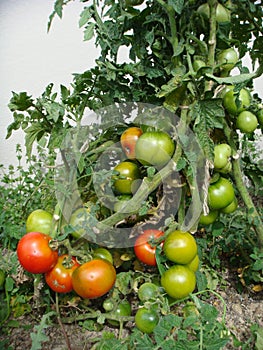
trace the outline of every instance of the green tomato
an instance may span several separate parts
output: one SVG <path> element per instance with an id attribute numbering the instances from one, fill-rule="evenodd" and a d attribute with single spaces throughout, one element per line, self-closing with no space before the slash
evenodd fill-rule
<path id="1" fill-rule="evenodd" d="M 222 177 L 218 177 L 220 178 L 215 182 L 210 184 L 208 190 L 208 204 L 210 208 L 210 209 L 215 210 L 221 209 L 226 207 L 227 206 L 234 200 L 235 196 L 234 189 L 232 183 L 227 179 Z"/>
<path id="2" fill-rule="evenodd" d="M 96 248 L 93 252 L 93 258 L 96 259 L 104 259 L 108 261 L 112 264 L 113 264 L 113 259 L 112 255 L 108 249 L 101 247 Z"/>
<path id="3" fill-rule="evenodd" d="M 186 266 L 191 270 L 194 272 L 196 272 L 199 268 L 199 266 L 200 262 L 199 257 L 197 253 L 196 256 L 191 260 L 193 261 L 189 261 L 191 262 L 185 265 Z"/>
<path id="4" fill-rule="evenodd" d="M 254 114 L 249 111 L 242 111 L 238 116 L 236 120 L 236 126 L 241 132 L 246 133 L 250 133 L 254 132 L 258 125 L 258 120 L 255 114 Z"/>
<path id="5" fill-rule="evenodd" d="M 239 57 L 239 56 L 235 49 L 231 48 L 229 48 L 224 50 L 223 50 L 218 54 L 217 58 L 217 62 L 220 67 L 221 70 L 228 72 L 232 70 L 235 66 L 238 61 Z"/>
<path id="6" fill-rule="evenodd" d="M 135 151 L 136 157 L 142 164 L 147 165 L 153 165 L 157 167 L 161 167 L 169 162 L 173 154 L 175 149 L 175 145 L 173 141 L 170 136 L 166 132 L 158 131 L 145 132 L 145 133 L 141 135 L 136 144 Z"/>
<path id="7" fill-rule="evenodd" d="M 85 235 L 86 231 L 87 222 L 88 222 L 90 215 L 90 208 L 82 207 L 74 211 L 70 218 L 69 225 L 71 225 L 74 231 L 70 234 L 76 239 L 77 239 L 84 235 Z"/>
<path id="8" fill-rule="evenodd" d="M 221 209 L 221 212 L 227 214 L 233 213 L 237 208 L 238 206 L 238 202 L 236 196 L 233 201 L 227 206 L 225 208 Z"/>
<path id="9" fill-rule="evenodd" d="M 139 287 L 138 292 L 138 296 L 139 300 L 143 302 L 156 299 L 157 295 L 158 295 L 159 289 L 157 285 L 153 283 L 149 282 L 145 282 Z"/>
<path id="10" fill-rule="evenodd" d="M 263 109 L 260 109 L 257 113 L 257 118 L 260 125 L 263 126 Z"/>
<path id="11" fill-rule="evenodd" d="M 113 188 L 116 193 L 125 194 L 131 194 L 135 192 L 138 186 L 138 181 L 137 181 L 140 177 L 140 170 L 137 164 L 131 161 L 124 161 L 116 165 L 114 169 L 114 173 L 112 176 L 113 184 Z"/>
<path id="12" fill-rule="evenodd" d="M 216 10 L 216 19 L 217 23 L 231 22 L 230 21 L 230 11 L 222 5 L 218 3 Z M 209 19 L 210 15 L 210 9 L 208 3 L 206 3 L 201 5 L 200 5 L 197 11 L 200 14 L 207 20 Z"/>
<path id="13" fill-rule="evenodd" d="M 232 152 L 231 147 L 227 144 L 223 143 L 215 146 L 214 151 L 214 168 L 217 169 L 221 169 L 225 167 L 228 163 L 230 155 L 231 157 Z"/>
<path id="14" fill-rule="evenodd" d="M 141 332 L 149 334 L 153 332 L 158 323 L 159 319 L 159 317 L 156 311 L 151 309 L 147 309 L 146 307 L 143 307 L 138 309 L 135 315 L 135 324 L 136 326 Z"/>
<path id="15" fill-rule="evenodd" d="M 195 72 L 196 72 L 200 69 L 206 66 L 206 64 L 203 60 L 197 59 L 193 61 L 193 68 Z"/>
<path id="16" fill-rule="evenodd" d="M 161 284 L 164 289 L 169 296 L 175 299 L 181 299 L 186 297 L 193 292 L 196 286 L 196 277 L 194 272 L 186 265 L 173 265 L 167 270 L 163 274 L 161 278 Z"/>
<path id="17" fill-rule="evenodd" d="M 246 88 L 241 89 L 239 94 L 235 92 L 234 91 L 234 86 L 230 86 L 227 90 L 223 97 L 223 104 L 228 113 L 232 115 L 236 115 L 243 111 L 248 107 L 250 106 L 251 102 L 251 95 L 249 91 L 250 90 L 244 89 Z"/>
<path id="18" fill-rule="evenodd" d="M 201 215 L 199 219 L 199 224 L 202 225 L 209 225 L 215 222 L 217 218 L 219 213 L 218 210 L 210 210 L 208 214 L 207 215 L 201 214 Z"/>
<path id="19" fill-rule="evenodd" d="M 46 234 L 50 233 L 51 226 L 53 218 L 52 214 L 46 211 L 41 209 L 38 209 L 30 213 L 26 221 L 26 231 L 27 233 L 32 232 L 38 232 Z"/>
<path id="20" fill-rule="evenodd" d="M 126 300 L 121 300 L 117 305 L 111 312 L 114 316 L 119 316 L 117 317 L 126 316 L 131 316 L 131 304 Z M 108 321 L 111 325 L 115 326 L 119 326 L 119 321 L 115 320 L 108 319 Z"/>
<path id="21" fill-rule="evenodd" d="M 227 174 L 231 172 L 232 170 L 232 164 L 230 160 L 228 160 L 227 164 L 222 168 L 220 169 L 218 169 L 216 170 L 222 174 Z"/>
<path id="22" fill-rule="evenodd" d="M 179 230 L 177 230 L 168 234 L 164 242 L 163 246 L 163 250 L 165 255 L 169 260 L 179 264 L 186 264 L 190 263 L 197 253 L 197 245 L 194 236 L 188 232 L 184 232 Z"/>

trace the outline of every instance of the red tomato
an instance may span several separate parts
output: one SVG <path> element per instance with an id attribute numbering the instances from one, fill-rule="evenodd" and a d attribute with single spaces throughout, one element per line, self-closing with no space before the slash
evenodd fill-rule
<path id="1" fill-rule="evenodd" d="M 72 276 L 72 280 L 73 288 L 76 293 L 83 298 L 94 299 L 102 296 L 108 292 L 113 286 L 115 282 L 116 278 L 116 271 L 114 267 L 111 263 L 106 260 L 98 259 L 94 259 L 85 263 L 74 270 Z"/>
<path id="2" fill-rule="evenodd" d="M 152 240 L 159 238 L 164 235 L 164 232 L 156 229 L 150 229 L 146 230 L 139 236 L 137 238 L 134 245 L 134 250 L 135 254 L 139 260 L 145 264 L 152 266 L 156 266 L 156 259 L 155 254 L 156 250 L 156 246 L 154 246 L 149 242 Z"/>
<path id="3" fill-rule="evenodd" d="M 31 273 L 35 273 L 37 274 L 41 273 L 45 273 L 54 267 L 57 261 L 58 257 L 58 252 L 51 249 L 49 245 L 49 241 L 51 240 L 51 237 L 45 234 L 38 232 L 29 232 L 22 237 L 18 243 L 17 250 L 17 255 L 20 263 L 24 269 Z"/>
<path id="4" fill-rule="evenodd" d="M 75 257 L 71 257 L 71 260 L 69 261 L 70 257 L 66 254 L 59 256 L 56 264 L 51 270 L 46 273 L 45 274 L 45 278 L 46 282 L 51 289 L 56 292 L 61 293 L 66 293 L 72 291 L 73 288 L 72 283 L 72 274 L 73 272 L 80 264 L 77 262 Z"/>
<path id="5" fill-rule="evenodd" d="M 130 127 L 123 132 L 120 139 L 121 145 L 128 159 L 135 159 L 135 146 L 137 141 L 142 134 L 144 132 L 138 127 Z"/>

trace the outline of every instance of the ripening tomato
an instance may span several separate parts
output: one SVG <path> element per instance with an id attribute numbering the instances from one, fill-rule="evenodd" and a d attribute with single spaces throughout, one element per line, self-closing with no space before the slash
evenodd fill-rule
<path id="1" fill-rule="evenodd" d="M 73 289 L 77 294 L 83 298 L 92 299 L 100 297 L 107 293 L 114 285 L 116 278 L 116 271 L 113 265 L 109 261 L 102 259 L 93 259 L 83 264 L 73 271 L 72 278 Z"/>
<path id="2" fill-rule="evenodd" d="M 37 274 L 41 273 L 45 273 L 54 267 L 57 261 L 58 257 L 58 251 L 50 249 L 49 242 L 51 241 L 51 237 L 45 234 L 38 232 L 29 232 L 22 237 L 18 242 L 17 251 L 18 260 L 25 270 L 31 273 Z"/>
<path id="3" fill-rule="evenodd" d="M 62 254 L 64 255 L 59 256 L 56 264 L 52 269 L 45 273 L 45 278 L 46 282 L 51 289 L 56 292 L 61 293 L 67 293 L 73 290 L 72 282 L 72 274 L 75 269 L 80 265 L 77 261 L 75 257 L 68 257 L 70 256 L 66 254 Z"/>
<path id="4" fill-rule="evenodd" d="M 112 264 L 113 264 L 113 258 L 111 252 L 107 249 L 103 247 L 100 247 L 96 248 L 93 252 L 93 258 L 100 259 L 104 259 L 108 261 Z"/>
<path id="5" fill-rule="evenodd" d="M 151 245 L 151 240 L 155 240 L 163 236 L 165 232 L 155 229 L 147 229 L 140 235 L 137 238 L 134 245 L 134 251 L 137 258 L 142 262 L 147 265 L 154 266 L 156 266 L 156 258 L 155 256 L 156 248 L 157 247 L 152 244 Z"/>
<path id="6" fill-rule="evenodd" d="M 169 162 L 173 154 L 175 149 L 175 145 L 169 134 L 165 132 L 161 131 L 149 131 L 144 133 L 143 133 L 136 143 L 135 151 L 136 157 L 142 164 L 147 165 L 153 165 L 157 167 L 161 167 Z"/>
<path id="7" fill-rule="evenodd" d="M 70 218 L 69 225 L 73 228 L 73 232 L 70 234 L 74 237 L 73 238 L 79 239 L 82 235 L 83 237 L 87 231 L 86 230 L 87 223 L 90 216 L 90 208 L 86 207 L 83 207 L 76 209 L 72 214 Z"/>
<path id="8" fill-rule="evenodd" d="M 164 289 L 169 296 L 175 299 L 181 299 L 186 297 L 193 292 L 196 286 L 196 277 L 194 272 L 186 265 L 172 265 L 169 269 L 165 271 L 161 277 L 161 284 Z"/>
<path id="9" fill-rule="evenodd" d="M 141 128 L 137 127 L 130 127 L 123 132 L 120 139 L 121 145 L 124 152 L 128 159 L 135 159 L 135 146 L 137 141 L 142 134 L 143 132 Z"/>
<path id="10" fill-rule="evenodd" d="M 174 262 L 178 264 L 186 264 L 190 263 L 197 253 L 197 246 L 196 241 L 193 235 L 188 232 L 184 232 L 179 230 L 172 231 L 174 232 L 169 233 L 164 242 L 163 248 L 165 255 L 169 260 Z"/>
<path id="11" fill-rule="evenodd" d="M 40 232 L 45 234 L 49 234 L 50 232 L 52 222 L 53 218 L 52 214 L 46 211 L 41 209 L 37 209 L 30 213 L 26 221 L 26 232 Z"/>
<path id="12" fill-rule="evenodd" d="M 190 267 L 188 268 L 194 272 L 196 272 L 199 268 L 199 266 L 200 262 L 199 257 L 197 253 L 196 256 L 187 264 L 185 266 Z"/>

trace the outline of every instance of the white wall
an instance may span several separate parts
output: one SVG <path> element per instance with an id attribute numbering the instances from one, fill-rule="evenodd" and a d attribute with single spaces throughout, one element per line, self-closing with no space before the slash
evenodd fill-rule
<path id="1" fill-rule="evenodd" d="M 49 82 L 54 82 L 57 89 L 61 83 L 68 86 L 72 80 L 72 73 L 80 73 L 94 65 L 95 60 L 98 56 L 98 51 L 95 47 L 93 42 L 83 42 L 83 30 L 78 28 L 79 15 L 85 4 L 75 1 L 65 7 L 62 20 L 56 18 L 48 34 L 47 27 L 48 18 L 53 9 L 54 0 L 28 0 L 24 1 L 10 0 L 1 0 L 0 5 L 0 55 L 1 59 L 0 68 L 1 85 L 0 90 L 0 164 L 16 164 L 15 149 L 15 144 L 24 142 L 22 132 L 15 132 L 10 139 L 5 140 L 7 125 L 12 122 L 12 115 L 7 106 L 13 91 L 17 92 L 26 91 L 36 97 L 40 95 Z M 255 88 L 263 99 L 263 77 L 255 81 Z"/>

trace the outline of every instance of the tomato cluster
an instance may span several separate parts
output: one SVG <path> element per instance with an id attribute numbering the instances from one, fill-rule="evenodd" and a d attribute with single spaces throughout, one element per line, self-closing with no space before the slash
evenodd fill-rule
<path id="1" fill-rule="evenodd" d="M 143 166 L 153 166 L 159 169 L 166 165 L 170 161 L 175 149 L 175 143 L 167 132 L 159 129 L 158 130 L 149 128 L 144 131 L 142 127 L 132 126 L 126 129 L 121 135 L 120 140 L 121 146 L 127 159 L 118 163 L 113 169 L 112 182 L 113 191 L 118 195 L 133 195 L 137 190 L 139 185 Z"/>
<path id="2" fill-rule="evenodd" d="M 52 215 L 44 210 L 36 210 L 29 215 L 26 224 L 26 229 L 38 229 L 38 231 L 27 232 L 19 241 L 17 247 L 17 253 L 18 259 L 22 267 L 27 271 L 34 274 L 44 274 L 45 280 L 48 286 L 54 291 L 58 293 L 67 293 L 73 290 L 81 297 L 91 299 L 97 298 L 107 293 L 114 285 L 116 278 L 116 271 L 113 265 L 113 260 L 109 251 L 103 247 L 99 247 L 93 250 L 93 255 L 89 261 L 80 264 L 77 259 L 69 253 L 60 253 L 59 245 L 49 234 L 40 231 L 50 232 L 52 221 Z"/>

